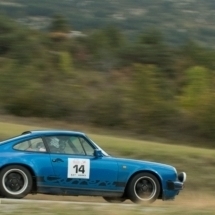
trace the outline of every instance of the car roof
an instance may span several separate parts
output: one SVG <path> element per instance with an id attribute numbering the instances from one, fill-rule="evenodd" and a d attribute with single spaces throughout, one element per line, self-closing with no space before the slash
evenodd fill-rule
<path id="1" fill-rule="evenodd" d="M 25 131 L 20 135 L 26 135 L 30 134 L 37 135 L 56 135 L 60 134 L 59 135 L 65 134 L 69 135 L 68 134 L 72 135 L 70 134 L 77 135 L 86 135 L 82 132 L 70 130 L 28 130 L 30 131 Z"/>
<path id="2" fill-rule="evenodd" d="M 20 135 L 6 139 L 7 140 L 0 141 L 0 145 L 1 145 L 8 142 L 16 140 L 21 139 L 24 137 L 30 136 L 28 137 L 34 137 L 42 135 L 77 135 L 86 136 L 83 132 L 67 130 L 28 130 L 30 131 L 25 131 L 20 134 Z"/>

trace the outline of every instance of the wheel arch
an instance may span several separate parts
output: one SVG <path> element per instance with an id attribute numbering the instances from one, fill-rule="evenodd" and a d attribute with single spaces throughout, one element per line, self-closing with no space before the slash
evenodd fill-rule
<path id="1" fill-rule="evenodd" d="M 132 179 L 132 178 L 141 173 L 149 173 L 156 177 L 158 179 L 160 186 L 160 192 L 158 198 L 162 198 L 163 188 L 162 181 L 160 177 L 156 172 L 149 170 L 142 170 L 138 171 L 132 174 L 128 180 L 126 184 L 124 194 L 126 195 L 127 188 L 129 184 Z"/>
<path id="2" fill-rule="evenodd" d="M 30 173 L 32 177 L 33 183 L 32 189 L 31 193 L 36 193 L 37 189 L 36 175 L 33 169 L 29 165 L 20 163 L 14 163 L 10 164 L 6 164 L 0 167 L 0 173 L 4 168 L 12 166 L 21 166 L 27 169 Z"/>

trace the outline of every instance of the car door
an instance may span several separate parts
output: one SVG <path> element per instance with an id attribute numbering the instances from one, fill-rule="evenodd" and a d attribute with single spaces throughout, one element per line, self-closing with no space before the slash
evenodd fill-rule
<path id="1" fill-rule="evenodd" d="M 91 144 L 85 137 L 81 136 L 53 136 L 48 138 L 47 142 L 50 148 L 50 154 L 51 160 L 55 174 L 58 178 L 63 189 L 65 189 L 65 192 L 69 192 L 69 190 L 74 194 L 77 190 L 78 194 L 89 194 L 89 192 L 95 194 L 101 192 L 105 192 L 117 190 L 118 165 L 115 160 L 114 160 L 109 157 L 94 157 L 94 148 Z M 53 148 L 54 144 L 58 147 L 58 150 Z M 52 141 L 55 140 L 55 143 Z"/>
<path id="2" fill-rule="evenodd" d="M 34 137 L 15 144 L 13 147 L 13 150 L 18 151 L 22 153 L 21 156 L 14 156 L 10 158 L 10 162 L 13 163 L 22 163 L 32 168 L 35 174 L 37 185 L 37 191 L 40 192 L 44 192 L 49 193 L 49 187 L 55 186 L 57 184 L 52 180 L 55 175 L 53 170 L 52 163 L 51 161 L 50 163 L 50 156 L 41 137 Z"/>

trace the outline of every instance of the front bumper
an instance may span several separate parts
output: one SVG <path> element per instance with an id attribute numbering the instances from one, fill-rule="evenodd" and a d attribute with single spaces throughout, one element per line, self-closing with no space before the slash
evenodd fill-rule
<path id="1" fill-rule="evenodd" d="M 184 182 L 185 182 L 187 177 L 185 172 L 182 172 L 178 174 L 177 177 L 177 181 L 167 181 L 167 190 L 182 190 L 183 188 Z"/>
<path id="2" fill-rule="evenodd" d="M 184 172 L 182 172 L 178 174 L 177 181 L 170 181 L 170 180 L 166 182 L 166 189 L 163 190 L 163 194 L 162 198 L 163 200 L 167 200 L 174 199 L 176 195 L 178 195 L 180 191 L 181 190 L 182 190 L 184 186 L 184 182 L 186 181 L 186 173 Z"/>
<path id="3" fill-rule="evenodd" d="M 174 181 L 167 181 L 167 190 L 182 190 L 183 188 L 184 183 L 177 181 L 172 182 Z"/>

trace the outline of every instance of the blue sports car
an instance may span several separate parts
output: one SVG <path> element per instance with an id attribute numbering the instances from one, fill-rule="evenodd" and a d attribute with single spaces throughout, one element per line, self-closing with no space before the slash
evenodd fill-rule
<path id="1" fill-rule="evenodd" d="M 81 195 L 90 196 L 102 196 L 107 202 L 122 202 L 129 198 L 134 203 L 143 202 L 150 203 L 158 199 L 166 200 L 173 199 L 183 189 L 183 185 L 186 179 L 186 173 L 182 172 L 178 174 L 175 168 L 171 166 L 163 164 L 139 160 L 123 159 L 110 156 L 95 143 L 83 133 L 72 131 L 45 130 L 41 131 L 27 131 L 16 137 L 0 142 L 0 196 L 7 198 L 22 198 L 29 194 L 35 194 L 37 193 L 59 195 L 68 195 L 77 196 Z"/>

